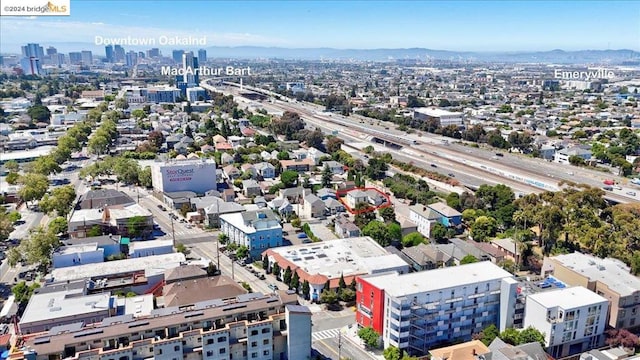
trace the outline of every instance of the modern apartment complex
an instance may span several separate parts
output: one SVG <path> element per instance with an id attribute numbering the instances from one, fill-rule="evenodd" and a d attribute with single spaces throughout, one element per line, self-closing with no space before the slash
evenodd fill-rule
<path id="1" fill-rule="evenodd" d="M 310 358 L 311 340 L 311 312 L 305 307 L 297 305 L 297 296 L 283 292 L 269 295 L 255 293 L 242 295 L 230 300 L 211 300 L 188 306 L 153 310 L 149 316 L 135 318 L 130 315 L 110 317 L 91 325 L 79 323 L 55 327 L 48 331 L 26 338 L 21 347 L 21 354 L 11 353 L 11 359 L 48 359 L 57 358 L 93 360 L 192 359 L 232 360 L 247 359 L 289 359 L 294 360 Z"/>
<path id="2" fill-rule="evenodd" d="M 362 276 L 357 279 L 357 309 L 356 320 L 361 327 L 371 326 L 382 336 L 385 347 L 393 345 L 412 354 L 422 355 L 435 346 L 456 341 L 470 341 L 473 334 L 492 324 L 498 326 L 501 331 L 512 325 L 518 284 L 511 274 L 490 262 L 479 262 L 465 265 L 407 274 L 390 273 Z"/>
<path id="3" fill-rule="evenodd" d="M 542 270 L 544 276 L 552 273 L 554 277 L 572 286 L 582 286 L 609 300 L 609 308 L 608 325 L 615 328 L 624 328 L 634 331 L 640 329 L 640 279 L 630 273 L 630 268 L 618 260 L 609 258 L 603 259 L 576 252 L 571 254 L 559 255 L 545 259 Z"/>
<path id="4" fill-rule="evenodd" d="M 543 292 L 527 296 L 524 323 L 525 327 L 532 326 L 544 334 L 548 353 L 555 358 L 565 357 L 600 347 L 604 345 L 604 334 L 608 304 L 608 300 L 581 286 Z"/>

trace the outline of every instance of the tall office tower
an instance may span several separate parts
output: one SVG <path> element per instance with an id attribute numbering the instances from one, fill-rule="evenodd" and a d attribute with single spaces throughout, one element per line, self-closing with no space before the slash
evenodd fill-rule
<path id="1" fill-rule="evenodd" d="M 41 75 L 42 73 L 42 69 L 40 61 L 40 59 L 35 57 L 31 57 L 27 58 L 23 58 L 21 61 L 21 67 L 23 71 L 24 75 Z"/>
<path id="2" fill-rule="evenodd" d="M 125 60 L 125 51 L 123 47 L 119 45 L 115 45 L 114 48 L 114 62 L 124 62 Z"/>
<path id="3" fill-rule="evenodd" d="M 51 47 L 51 46 L 46 49 L 46 55 L 49 57 L 53 57 L 51 56 L 57 54 L 57 49 L 55 47 Z"/>
<path id="4" fill-rule="evenodd" d="M 58 53 L 57 56 L 57 65 L 61 65 L 66 64 L 66 59 L 64 54 L 60 53 Z"/>
<path id="5" fill-rule="evenodd" d="M 131 67 L 135 66 L 137 64 L 138 58 L 138 54 L 134 51 L 129 51 L 126 55 L 126 60 L 125 58 L 126 66 Z"/>
<path id="6" fill-rule="evenodd" d="M 205 49 L 199 49 L 198 52 L 198 59 L 201 64 L 202 64 L 206 63 L 207 59 L 207 53 Z"/>
<path id="7" fill-rule="evenodd" d="M 22 46 L 22 56 L 25 58 L 36 57 L 34 58 L 43 59 L 44 57 L 44 53 L 43 49 L 39 44 L 35 43 L 30 43 L 25 46 Z"/>
<path id="8" fill-rule="evenodd" d="M 84 65 L 90 65 L 93 63 L 92 52 L 90 51 L 82 51 L 81 53 L 83 66 Z"/>
<path id="9" fill-rule="evenodd" d="M 71 65 L 80 65 L 82 62 L 82 53 L 80 52 L 71 52 L 67 55 L 69 56 L 69 61 Z"/>
<path id="10" fill-rule="evenodd" d="M 105 51 L 106 61 L 109 63 L 113 63 L 115 59 L 115 55 L 114 50 L 112 45 L 109 45 L 105 46 Z"/>
<path id="11" fill-rule="evenodd" d="M 147 51 L 147 57 L 150 58 L 157 58 L 161 56 L 160 51 L 158 48 L 153 48 Z"/>
<path id="12" fill-rule="evenodd" d="M 181 91 L 182 97 L 186 96 L 186 89 L 191 87 L 195 87 L 199 85 L 198 62 L 198 58 L 194 56 L 193 52 L 183 52 L 182 57 L 182 66 L 184 75 L 180 75 L 176 76 L 176 85 Z"/>
<path id="13" fill-rule="evenodd" d="M 174 62 L 180 64 L 182 61 L 182 56 L 184 52 L 184 50 L 173 50 L 172 53 L 172 57 Z"/>
<path id="14" fill-rule="evenodd" d="M 140 59 L 144 59 L 146 57 L 145 52 L 141 51 L 139 52 L 138 53 L 138 58 Z"/>

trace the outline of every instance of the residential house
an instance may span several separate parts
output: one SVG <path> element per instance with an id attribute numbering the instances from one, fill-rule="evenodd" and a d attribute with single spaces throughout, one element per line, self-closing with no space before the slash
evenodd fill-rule
<path id="1" fill-rule="evenodd" d="M 335 190 L 327 188 L 320 188 L 316 193 L 317 196 L 323 201 L 329 199 L 327 198 L 332 198 L 337 200 L 337 196 Z"/>
<path id="2" fill-rule="evenodd" d="M 342 213 L 346 211 L 344 204 L 343 204 L 339 201 L 331 197 L 329 197 L 325 200 L 323 200 L 324 203 L 328 213 L 331 215 L 336 215 L 334 214 Z"/>
<path id="3" fill-rule="evenodd" d="M 343 238 L 360 237 L 361 235 L 361 230 L 346 216 L 337 216 L 334 221 L 334 231 L 339 238 Z"/>
<path id="4" fill-rule="evenodd" d="M 249 174 L 253 180 L 254 179 L 255 179 L 257 175 L 257 172 L 253 164 L 242 164 L 241 167 L 243 174 Z"/>
<path id="5" fill-rule="evenodd" d="M 281 198 L 279 197 L 274 199 L 268 203 L 268 207 L 280 215 L 286 217 L 292 214 L 293 212 L 293 207 L 289 201 L 285 198 Z"/>
<path id="6" fill-rule="evenodd" d="M 238 178 L 242 175 L 241 171 L 234 166 L 232 165 L 228 165 L 223 168 L 223 171 L 227 179 L 228 179 L 232 181 Z"/>
<path id="7" fill-rule="evenodd" d="M 435 224 L 439 222 L 441 215 L 430 208 L 420 204 L 416 204 L 410 207 L 410 221 L 416 224 L 418 232 L 429 239 L 430 233 L 431 227 Z"/>
<path id="8" fill-rule="evenodd" d="M 243 193 L 246 197 L 258 196 L 262 195 L 261 187 L 257 181 L 252 179 L 248 179 L 250 180 L 244 180 L 242 181 Z"/>
<path id="9" fill-rule="evenodd" d="M 336 175 L 340 175 L 344 174 L 345 170 L 345 166 L 342 164 L 338 162 L 331 160 L 327 161 L 322 162 L 322 168 L 328 167 L 332 174 Z"/>
<path id="10" fill-rule="evenodd" d="M 417 271 L 429 270 L 449 266 L 454 266 L 455 262 L 453 258 L 441 250 L 436 246 L 432 244 L 425 244 L 423 243 L 418 245 L 402 249 L 402 253 L 404 254 L 405 258 L 409 260 L 409 263 L 414 270 Z"/>
<path id="11" fill-rule="evenodd" d="M 439 220 L 444 226 L 449 227 L 454 227 L 460 225 L 462 222 L 462 214 L 456 210 L 441 201 L 436 203 L 430 204 L 427 206 L 432 210 L 442 216 Z"/>
<path id="12" fill-rule="evenodd" d="M 315 195 L 311 193 L 304 195 L 303 202 L 302 217 L 306 219 L 320 218 L 325 216 L 326 208 L 324 202 L 319 198 Z"/>
<path id="13" fill-rule="evenodd" d="M 288 170 L 300 172 L 307 172 L 311 170 L 316 166 L 313 160 L 308 158 L 304 159 L 298 160 L 300 159 L 288 160 L 280 160 L 282 171 L 286 171 Z"/>
<path id="14" fill-rule="evenodd" d="M 302 203 L 303 199 L 307 194 L 311 193 L 311 190 L 306 188 L 300 187 L 293 188 L 286 188 L 279 191 L 279 198 L 285 198 L 292 204 L 298 204 Z"/>
<path id="15" fill-rule="evenodd" d="M 270 163 L 266 162 L 262 162 L 254 165 L 254 167 L 256 171 L 256 173 L 264 179 L 270 179 L 275 178 L 276 174 L 276 170 L 274 166 Z"/>
<path id="16" fill-rule="evenodd" d="M 366 191 L 366 195 L 367 193 L 369 203 L 374 206 L 379 206 L 387 202 L 387 198 L 378 191 L 371 189 L 367 190 Z"/>
<path id="17" fill-rule="evenodd" d="M 559 150 L 555 153 L 554 158 L 554 162 L 567 165 L 570 164 L 570 160 L 573 156 L 581 158 L 586 161 L 590 160 L 592 156 L 592 151 L 584 149 L 580 147 L 570 147 L 572 148 L 567 148 Z"/>
<path id="18" fill-rule="evenodd" d="M 234 202 L 226 202 L 219 198 L 216 203 L 210 205 L 204 209 L 205 221 L 205 226 L 212 228 L 220 228 L 220 221 L 219 219 L 220 215 L 227 214 L 237 213 L 245 211 L 247 209 L 243 206 Z"/>
<path id="19" fill-rule="evenodd" d="M 352 190 L 347 193 L 346 198 L 346 202 L 348 206 L 352 209 L 354 209 L 361 203 L 369 204 L 369 197 L 367 193 L 367 192 L 360 190 L 355 189 L 357 190 Z"/>

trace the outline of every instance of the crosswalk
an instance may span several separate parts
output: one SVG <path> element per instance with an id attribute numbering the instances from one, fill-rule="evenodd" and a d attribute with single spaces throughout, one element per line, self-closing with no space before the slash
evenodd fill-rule
<path id="1" fill-rule="evenodd" d="M 332 329 L 314 332 L 312 334 L 312 341 L 318 341 L 331 338 L 338 337 L 338 336 L 340 332 L 340 328 L 336 328 Z"/>

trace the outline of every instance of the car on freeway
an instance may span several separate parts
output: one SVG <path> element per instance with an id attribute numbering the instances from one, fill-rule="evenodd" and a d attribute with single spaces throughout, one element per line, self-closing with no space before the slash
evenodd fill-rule
<path id="1" fill-rule="evenodd" d="M 431 167 L 436 168 L 437 168 L 437 165 L 435 164 L 430 164 Z"/>
<path id="2" fill-rule="evenodd" d="M 453 173 L 448 173 L 448 176 L 453 177 L 455 177 L 455 174 Z"/>
<path id="3" fill-rule="evenodd" d="M 627 191 L 626 194 L 630 196 L 636 196 L 636 192 L 632 191 Z"/>

